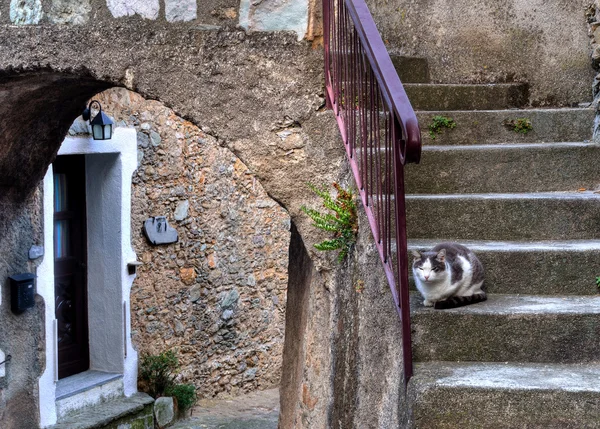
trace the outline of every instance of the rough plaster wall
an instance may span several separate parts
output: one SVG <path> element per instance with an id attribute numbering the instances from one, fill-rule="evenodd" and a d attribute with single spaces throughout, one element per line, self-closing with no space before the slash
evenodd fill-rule
<path id="1" fill-rule="evenodd" d="M 587 56 L 587 33 L 585 15 L 590 0 L 402 0 L 391 2 L 369 0 L 368 3 L 380 31 L 390 50 L 404 55 L 428 58 L 432 80 L 443 83 L 523 81 L 531 84 L 531 100 L 533 105 L 567 105 L 591 100 L 590 84 L 592 75 Z"/>
<path id="2" fill-rule="evenodd" d="M 5 200 L 7 193 L 0 191 L 0 282 L 3 299 L 0 308 L 0 347 L 6 355 L 11 355 L 12 359 L 6 366 L 6 377 L 0 378 L 0 420 L 2 428 L 11 429 L 32 428 L 37 427 L 39 413 L 36 407 L 37 379 L 40 375 L 44 366 L 43 344 L 44 338 L 43 324 L 44 302 L 36 296 L 36 306 L 19 315 L 13 314 L 10 309 L 10 288 L 8 276 L 24 272 L 34 272 L 36 264 L 28 261 L 28 250 L 33 244 L 42 245 L 41 202 L 39 187 L 31 197 L 20 203 Z"/>
<path id="3" fill-rule="evenodd" d="M 355 249 L 342 264 L 338 264 L 332 255 L 315 252 L 312 246 L 315 236 L 304 241 L 315 267 L 309 286 L 308 318 L 304 341 L 304 364 L 302 382 L 300 386 L 300 399 L 293 410 L 287 409 L 282 414 L 282 428 L 339 429 L 355 428 L 360 429 L 373 429 L 406 427 L 407 418 L 403 382 L 400 324 L 378 254 L 373 244 L 369 225 L 363 210 L 359 207 L 359 232 Z M 345 174 L 341 176 L 341 183 L 351 183 L 350 177 Z"/>

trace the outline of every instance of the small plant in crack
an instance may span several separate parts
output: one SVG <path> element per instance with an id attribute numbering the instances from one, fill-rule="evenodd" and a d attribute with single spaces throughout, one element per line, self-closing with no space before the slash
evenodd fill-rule
<path id="1" fill-rule="evenodd" d="M 456 122 L 452 118 L 438 115 L 437 115 L 432 118 L 432 121 L 428 128 L 429 128 L 429 134 L 432 140 L 435 140 L 437 135 L 441 134 L 444 128 L 450 129 L 454 129 L 456 126 Z"/>
<path id="2" fill-rule="evenodd" d="M 528 118 L 518 118 L 514 119 L 507 119 L 504 121 L 504 125 L 511 129 L 515 132 L 525 134 L 533 130 L 532 121 Z"/>
<path id="3" fill-rule="evenodd" d="M 326 186 L 317 187 L 317 186 L 309 183 L 308 186 L 316 195 L 322 199 L 322 206 L 332 212 L 330 213 L 324 213 L 318 210 L 302 206 L 301 210 L 311 218 L 314 226 L 325 231 L 333 233 L 333 238 L 325 240 L 313 246 L 320 251 L 327 251 L 340 250 L 338 257 L 339 263 L 348 255 L 356 241 L 358 226 L 357 210 L 352 191 L 344 189 L 337 183 L 332 183 L 337 193 L 334 195 L 330 194 Z"/>

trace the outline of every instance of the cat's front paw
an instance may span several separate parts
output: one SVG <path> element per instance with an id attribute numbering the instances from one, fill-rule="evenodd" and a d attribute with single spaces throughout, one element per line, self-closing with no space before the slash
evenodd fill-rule
<path id="1" fill-rule="evenodd" d="M 426 299 L 426 300 L 423 301 L 423 305 L 426 307 L 433 307 L 434 303 L 434 301 L 431 301 Z"/>

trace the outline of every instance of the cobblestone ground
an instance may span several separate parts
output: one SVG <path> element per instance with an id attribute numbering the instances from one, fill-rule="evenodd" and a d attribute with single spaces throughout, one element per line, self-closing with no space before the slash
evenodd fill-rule
<path id="1" fill-rule="evenodd" d="M 277 429 L 279 414 L 279 393 L 278 388 L 264 391 L 256 392 L 230 399 L 209 399 L 201 400 L 192 411 L 191 417 L 174 425 L 170 429 Z"/>

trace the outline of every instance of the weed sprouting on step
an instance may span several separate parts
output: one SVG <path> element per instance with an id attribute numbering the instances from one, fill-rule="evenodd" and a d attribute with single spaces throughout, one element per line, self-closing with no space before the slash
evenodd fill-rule
<path id="1" fill-rule="evenodd" d="M 504 121 L 504 125 L 511 129 L 515 132 L 525 134 L 533 130 L 533 127 L 530 118 L 517 118 L 515 119 L 507 119 Z"/>
<path id="2" fill-rule="evenodd" d="M 429 126 L 429 134 L 432 140 L 436 140 L 436 135 L 441 134 L 444 128 L 450 129 L 454 129 L 456 126 L 456 122 L 452 118 L 438 115 L 432 118 L 432 122 Z"/>
<path id="3" fill-rule="evenodd" d="M 313 226 L 326 231 L 334 233 L 334 237 L 316 244 L 313 246 L 318 250 L 323 251 L 340 250 L 337 261 L 341 262 L 350 251 L 356 241 L 356 236 L 358 229 L 358 222 L 356 206 L 352 191 L 343 189 L 338 183 L 333 183 L 333 186 L 337 192 L 336 196 L 331 195 L 325 186 L 318 187 L 309 183 L 308 186 L 313 192 L 323 200 L 322 206 L 332 211 L 333 213 L 323 213 L 317 210 L 302 206 L 301 210 L 309 216 L 313 221 Z"/>

